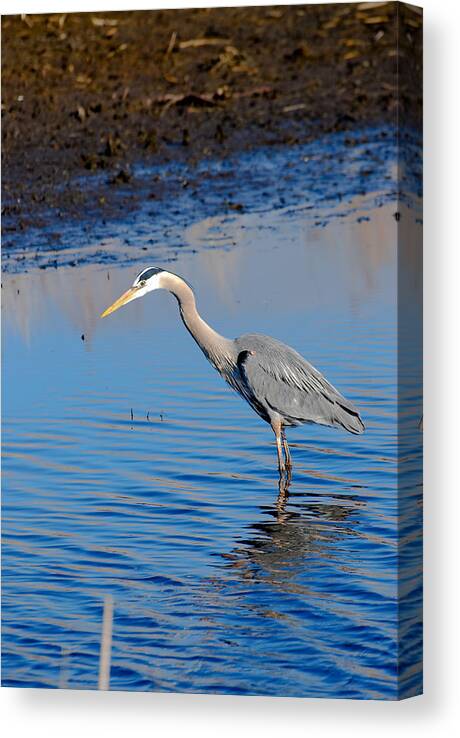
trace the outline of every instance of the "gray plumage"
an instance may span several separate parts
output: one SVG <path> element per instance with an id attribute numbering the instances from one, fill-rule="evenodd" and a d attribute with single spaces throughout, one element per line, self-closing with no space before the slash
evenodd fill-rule
<path id="1" fill-rule="evenodd" d="M 219 335 L 202 319 L 197 310 L 193 290 L 186 281 L 174 274 L 156 267 L 149 267 L 139 274 L 131 288 L 109 308 L 104 312 L 105 316 L 127 302 L 155 289 L 166 289 L 176 297 L 184 324 L 207 358 L 231 387 L 237 391 L 264 420 L 270 424 L 275 434 L 280 475 L 286 473 L 290 475 L 291 462 L 289 449 L 285 435 L 285 427 L 311 423 L 342 428 L 352 433 L 362 433 L 365 428 L 357 409 L 332 386 L 321 373 L 292 348 L 268 336 L 254 333 L 246 334 L 232 340 Z"/>
<path id="2" fill-rule="evenodd" d="M 364 426 L 355 407 L 347 400 L 328 382 L 324 376 L 293 349 L 269 336 L 257 334 L 247 334 L 235 339 L 238 355 L 237 364 L 242 380 L 241 390 L 249 403 L 268 423 L 274 411 L 282 418 L 282 424 L 288 426 L 296 426 L 306 423 L 317 423 L 322 425 L 340 427 L 352 433 L 362 433 Z"/>

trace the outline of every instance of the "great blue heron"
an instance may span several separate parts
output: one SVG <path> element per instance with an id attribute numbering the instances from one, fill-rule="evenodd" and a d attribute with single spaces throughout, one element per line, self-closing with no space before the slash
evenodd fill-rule
<path id="1" fill-rule="evenodd" d="M 139 298 L 154 290 L 165 289 L 177 298 L 181 317 L 187 329 L 210 362 L 233 389 L 237 391 L 266 422 L 270 424 L 275 434 L 280 477 L 285 474 L 290 475 L 292 464 L 284 427 L 312 423 L 343 428 L 352 433 L 362 433 L 365 427 L 356 408 L 327 381 L 324 376 L 292 348 L 268 336 L 254 333 L 245 334 L 235 339 L 228 339 L 218 334 L 203 320 L 197 311 L 193 289 L 184 279 L 159 267 L 148 267 L 137 276 L 132 286 L 104 311 L 101 317 L 105 317 L 132 300 Z"/>

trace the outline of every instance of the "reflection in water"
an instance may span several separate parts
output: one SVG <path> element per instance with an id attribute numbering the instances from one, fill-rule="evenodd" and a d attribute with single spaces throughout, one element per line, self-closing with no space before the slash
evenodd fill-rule
<path id="1" fill-rule="evenodd" d="M 357 498 L 352 496 L 341 497 L 342 505 L 338 500 L 333 504 L 314 502 L 297 503 L 294 509 L 288 508 L 289 492 L 284 482 L 280 481 L 280 491 L 275 507 L 262 510 L 265 516 L 272 517 L 271 521 L 254 523 L 249 527 L 242 546 L 229 554 L 223 554 L 224 558 L 230 562 L 230 566 L 246 579 L 263 579 L 275 587 L 286 588 L 295 580 L 297 574 L 308 569 L 310 560 L 333 555 L 334 544 L 339 543 L 342 536 L 354 534 L 353 517 L 355 511 L 351 505 L 343 502 L 357 503 Z"/>
<path id="2" fill-rule="evenodd" d="M 277 510 L 280 514 L 284 514 L 289 495 L 289 489 L 292 479 L 292 471 L 293 470 L 289 469 L 286 476 L 280 476 L 278 484 L 278 489 Z"/>
<path id="3" fill-rule="evenodd" d="M 419 578 L 421 497 L 419 441 L 408 433 L 398 436 L 397 353 L 397 256 L 394 211 L 377 193 L 354 203 L 325 226 L 317 226 L 302 199 L 295 208 L 214 218 L 196 224 L 184 235 L 187 246 L 173 267 L 196 287 L 200 309 L 223 335 L 237 335 L 249 330 L 272 334 L 298 349 L 359 407 L 368 430 L 360 437 L 321 427 L 292 429 L 290 436 L 294 467 L 291 483 L 277 490 L 271 432 L 213 372 L 177 321 L 177 305 L 165 295 L 135 302 L 109 324 L 96 317 L 139 269 L 90 266 L 6 275 L 3 282 L 4 327 L 3 654 L 3 682 L 7 685 L 97 687 L 102 611 L 105 595 L 113 596 L 114 608 L 111 689 L 166 690 L 394 699 L 398 693 L 398 668 L 408 669 L 421 651 Z M 404 353 L 406 384 L 403 414 L 414 429 L 421 417 L 421 386 L 409 380 L 418 360 L 416 350 Z M 412 272 L 416 267 L 417 247 L 404 253 L 408 306 L 419 300 Z M 418 691 L 422 669 L 417 665 L 405 680 L 406 695 Z M 398 496 L 398 470 L 403 442 L 405 450 L 404 495 Z M 399 623 L 399 593 L 406 594 L 408 605 Z M 150 248 L 147 262 L 157 262 L 160 251 Z M 404 637 L 404 653 L 398 653 L 398 630 Z M 411 347 L 418 343 L 408 329 Z"/>
<path id="4" fill-rule="evenodd" d="M 224 562 L 217 577 L 210 578 L 205 597 L 207 615 L 206 626 L 208 635 L 225 630 L 225 641 L 229 647 L 238 648 L 244 640 L 246 659 L 258 657 L 262 679 L 255 690 L 267 694 L 274 694 L 280 689 L 294 696 L 303 694 L 305 686 L 310 695 L 321 695 L 327 682 L 332 678 L 340 694 L 358 698 L 365 683 L 368 695 L 377 698 L 390 690 L 397 673 L 390 655 L 396 644 L 390 623 L 396 623 L 396 597 L 388 576 L 373 567 L 376 548 L 372 526 L 365 526 L 366 511 L 372 516 L 376 511 L 367 510 L 369 503 L 361 494 L 351 494 L 344 491 L 333 496 L 322 493 L 313 486 L 308 493 L 296 489 L 291 500 L 284 488 L 275 506 L 262 506 L 258 517 L 264 519 L 247 526 L 237 546 L 230 552 L 220 554 Z M 223 609 L 229 598 L 238 617 L 235 623 Z M 392 602 L 390 621 L 388 607 L 383 603 Z M 276 673 L 276 688 L 270 683 Z M 360 553 L 350 557 L 353 548 Z"/>

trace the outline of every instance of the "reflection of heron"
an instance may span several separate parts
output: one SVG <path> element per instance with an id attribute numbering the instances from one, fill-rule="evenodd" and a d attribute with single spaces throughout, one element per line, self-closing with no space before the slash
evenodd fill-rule
<path id="1" fill-rule="evenodd" d="M 245 334 L 234 340 L 225 338 L 213 330 L 200 316 L 196 308 L 193 290 L 186 281 L 172 273 L 156 267 L 148 267 L 139 274 L 130 288 L 103 313 L 104 317 L 129 302 L 157 289 L 166 289 L 176 297 L 183 322 L 207 358 L 231 387 L 237 391 L 266 422 L 270 423 L 276 438 L 279 472 L 290 480 L 291 458 L 285 434 L 285 427 L 311 423 L 339 427 L 353 433 L 360 433 L 365 429 L 358 412 L 352 404 L 347 400 L 326 380 L 324 376 L 290 347 L 270 337 L 259 334 Z"/>
<path id="2" fill-rule="evenodd" d="M 300 584 L 296 579 L 298 574 L 304 574 L 310 566 L 321 560 L 325 564 L 328 560 L 341 558 L 342 541 L 347 537 L 355 535 L 355 528 L 358 510 L 365 505 L 356 495 L 343 493 L 335 496 L 317 494 L 313 493 L 317 500 L 297 502 L 294 509 L 287 509 L 285 505 L 286 497 L 279 498 L 275 508 L 261 508 L 265 520 L 250 525 L 245 529 L 244 537 L 232 551 L 221 554 L 231 568 L 243 578 L 261 582 L 267 582 L 286 591 L 292 588 L 299 590 Z"/>

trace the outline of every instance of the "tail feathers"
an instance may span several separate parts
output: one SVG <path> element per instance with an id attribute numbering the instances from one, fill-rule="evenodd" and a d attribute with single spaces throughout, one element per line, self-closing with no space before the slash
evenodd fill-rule
<path id="1" fill-rule="evenodd" d="M 343 404 L 337 401 L 337 407 L 338 411 L 335 419 L 337 424 L 341 426 L 348 431 L 354 434 L 359 434 L 365 431 L 365 426 L 357 410 L 350 404 Z"/>

